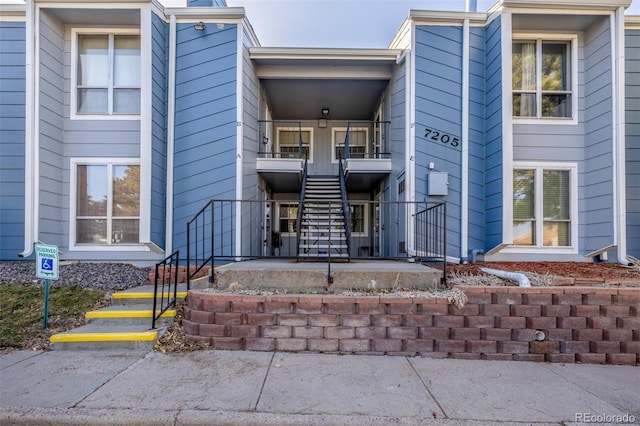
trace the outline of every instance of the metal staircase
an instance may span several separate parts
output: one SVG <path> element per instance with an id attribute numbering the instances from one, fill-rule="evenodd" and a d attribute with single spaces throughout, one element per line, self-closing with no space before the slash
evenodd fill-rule
<path id="1" fill-rule="evenodd" d="M 298 260 L 349 260 L 349 243 L 348 220 L 345 215 L 349 211 L 344 208 L 349 205 L 343 198 L 343 193 L 339 176 L 317 177 L 307 176 L 304 184 L 301 208 L 298 243 Z"/>

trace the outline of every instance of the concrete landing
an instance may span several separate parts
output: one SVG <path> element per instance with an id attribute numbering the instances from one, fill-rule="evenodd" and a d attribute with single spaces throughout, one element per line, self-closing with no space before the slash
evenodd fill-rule
<path id="1" fill-rule="evenodd" d="M 371 288 L 374 281 L 376 289 L 390 289 L 394 288 L 417 289 L 434 288 L 439 285 L 442 277 L 442 271 L 417 263 L 389 260 L 356 260 L 346 263 L 299 262 L 289 259 L 263 259 L 231 263 L 215 269 L 215 285 L 223 290 L 233 283 L 248 288 L 319 290 L 333 290 L 364 289 Z M 194 289 L 210 285 L 207 280 L 191 284 Z M 329 272 L 334 282 L 329 282 L 328 278 Z"/>

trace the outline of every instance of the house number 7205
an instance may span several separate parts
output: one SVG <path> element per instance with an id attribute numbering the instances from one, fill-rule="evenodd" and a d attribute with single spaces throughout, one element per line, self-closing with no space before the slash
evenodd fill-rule
<path id="1" fill-rule="evenodd" d="M 458 138 L 453 136 L 449 134 L 433 129 L 425 128 L 425 133 L 424 137 L 430 140 L 439 141 L 445 144 L 449 144 L 453 147 L 458 147 L 460 142 Z"/>

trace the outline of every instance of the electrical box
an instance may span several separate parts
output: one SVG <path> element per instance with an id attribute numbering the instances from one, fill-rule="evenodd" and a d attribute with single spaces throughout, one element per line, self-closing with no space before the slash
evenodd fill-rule
<path id="1" fill-rule="evenodd" d="M 428 190 L 428 196 L 444 196 L 448 195 L 448 172 L 440 172 L 430 171 L 427 176 Z"/>

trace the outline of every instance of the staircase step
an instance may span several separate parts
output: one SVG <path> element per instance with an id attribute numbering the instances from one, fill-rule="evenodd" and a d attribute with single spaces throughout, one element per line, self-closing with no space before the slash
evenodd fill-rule
<path id="1" fill-rule="evenodd" d="M 164 329 L 157 329 L 153 330 L 148 327 L 140 326 L 125 325 L 121 326 L 90 324 L 65 332 L 50 336 L 51 349 L 56 350 L 89 350 L 122 348 L 131 349 L 152 349 Z"/>
<path id="2" fill-rule="evenodd" d="M 152 307 L 154 294 L 154 285 L 145 285 L 136 287 L 123 291 L 112 294 L 112 300 L 113 304 L 121 305 L 138 304 L 148 303 Z M 178 284 L 177 301 L 180 301 L 186 298 L 187 293 L 186 284 Z M 165 290 L 164 296 L 165 300 L 169 297 L 173 297 L 173 293 L 170 294 Z M 160 298 L 160 294 L 157 296 Z"/>
<path id="3" fill-rule="evenodd" d="M 333 243 L 329 245 L 329 244 L 322 243 L 324 244 L 304 244 L 302 243 L 299 245 L 300 249 L 318 249 L 320 250 L 329 249 L 329 248 L 338 250 L 341 249 L 346 249 L 348 245 L 344 244 L 338 244 L 340 243 L 333 244 Z"/>
<path id="4" fill-rule="evenodd" d="M 116 324 L 139 325 L 146 325 L 151 326 L 153 312 L 153 308 L 148 304 L 142 305 L 129 305 L 111 306 L 88 312 L 84 315 L 88 324 Z M 160 324 L 168 323 L 172 321 L 176 314 L 176 310 L 173 308 L 164 312 L 160 319 Z"/>
<path id="5" fill-rule="evenodd" d="M 321 258 L 325 259 L 329 257 L 326 253 L 300 253 L 299 252 L 298 257 L 307 258 Z M 346 253 L 331 253 L 331 258 L 349 258 L 349 255 Z"/>

